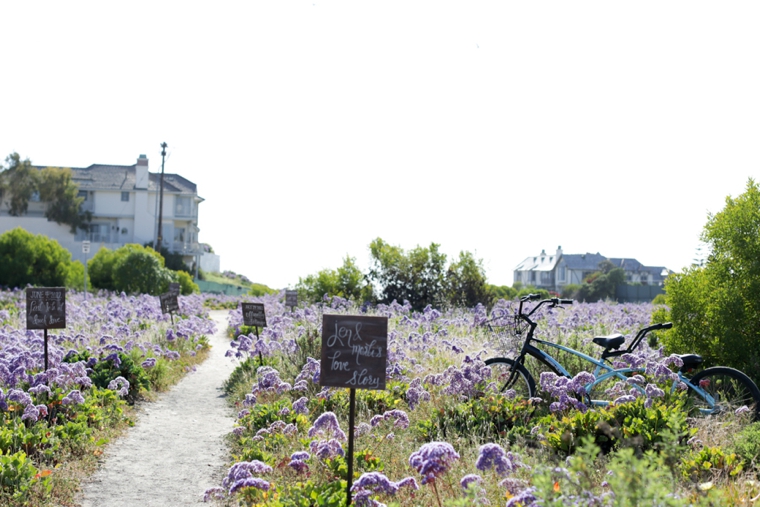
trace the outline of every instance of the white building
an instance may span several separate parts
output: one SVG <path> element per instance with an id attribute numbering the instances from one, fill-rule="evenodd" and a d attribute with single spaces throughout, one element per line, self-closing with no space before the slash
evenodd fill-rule
<path id="1" fill-rule="evenodd" d="M 85 256 L 82 252 L 82 241 L 91 240 L 91 251 L 86 257 L 90 259 L 100 247 L 115 249 L 129 243 L 145 244 L 155 241 L 157 234 L 160 173 L 149 173 L 149 163 L 145 155 L 140 155 L 135 165 L 125 166 L 94 164 L 86 168 L 72 168 L 72 180 L 79 186 L 79 196 L 85 198 L 81 209 L 93 214 L 88 230 L 78 230 L 74 235 L 68 225 L 60 225 L 44 217 L 46 204 L 33 197 L 29 203 L 27 213 L 19 217 L 9 216 L 9 204 L 4 199 L 0 206 L 0 233 L 20 226 L 33 234 L 42 234 L 56 240 L 72 253 L 74 260 L 85 261 Z M 164 174 L 162 226 L 162 245 L 173 252 L 183 254 L 183 259 L 189 267 L 202 253 L 198 245 L 198 206 L 203 200 L 197 193 L 196 185 L 178 174 Z"/>

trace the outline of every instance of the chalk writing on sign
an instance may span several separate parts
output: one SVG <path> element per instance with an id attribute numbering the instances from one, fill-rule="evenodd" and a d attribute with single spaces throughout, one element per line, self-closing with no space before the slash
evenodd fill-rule
<path id="1" fill-rule="evenodd" d="M 241 303 L 243 316 L 243 322 L 245 326 L 265 327 L 267 326 L 264 305 L 263 303 Z"/>
<path id="2" fill-rule="evenodd" d="M 66 288 L 26 288 L 26 307 L 27 329 L 47 329 L 66 328 L 65 296 Z"/>
<path id="3" fill-rule="evenodd" d="M 159 295 L 162 313 L 162 314 L 179 312 L 179 308 L 177 295 L 169 293 Z"/>
<path id="4" fill-rule="evenodd" d="M 387 317 L 339 315 L 323 315 L 320 385 L 335 387 L 381 390 L 385 389 L 387 354 Z"/>
<path id="5" fill-rule="evenodd" d="M 287 290 L 286 293 L 286 306 L 293 307 L 299 306 L 298 305 L 298 292 L 295 290 Z"/>

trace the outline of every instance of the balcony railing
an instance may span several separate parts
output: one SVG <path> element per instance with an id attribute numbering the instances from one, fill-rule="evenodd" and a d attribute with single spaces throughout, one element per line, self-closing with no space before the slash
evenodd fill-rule
<path id="1" fill-rule="evenodd" d="M 184 255 L 197 255 L 202 254 L 202 250 L 199 245 L 200 244 L 196 243 L 172 242 L 170 246 L 172 252 Z"/>

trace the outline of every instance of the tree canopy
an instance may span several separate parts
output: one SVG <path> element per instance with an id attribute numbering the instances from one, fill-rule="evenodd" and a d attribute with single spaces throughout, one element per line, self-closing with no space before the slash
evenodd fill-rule
<path id="1" fill-rule="evenodd" d="M 721 364 L 735 367 L 760 380 L 760 307 L 760 206 L 760 187 L 750 178 L 743 194 L 735 198 L 727 197 L 725 208 L 717 214 L 709 215 L 701 239 L 709 245 L 711 253 L 703 266 L 695 265 L 681 273 L 670 275 L 665 284 L 665 301 L 670 309 L 659 312 L 658 320 L 671 320 L 675 325 L 664 337 L 668 351 L 680 353 L 695 352 L 703 355 L 709 364 Z"/>
<path id="2" fill-rule="evenodd" d="M 40 170 L 33 167 L 29 159 L 21 160 L 19 153 L 11 153 L 5 160 L 5 164 L 0 171 L 0 188 L 9 207 L 9 213 L 13 216 L 21 216 L 28 212 L 28 204 L 35 192 L 39 194 L 40 200 L 46 203 L 45 216 L 59 224 L 66 224 L 70 226 L 72 233 L 90 219 L 90 213 L 79 211 L 84 198 L 78 197 L 78 186 L 73 182 L 71 169 L 50 167 Z"/>

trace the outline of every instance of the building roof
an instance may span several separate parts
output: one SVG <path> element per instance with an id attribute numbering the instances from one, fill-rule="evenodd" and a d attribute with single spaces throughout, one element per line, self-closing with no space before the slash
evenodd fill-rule
<path id="1" fill-rule="evenodd" d="M 556 265 L 559 259 L 559 255 L 552 254 L 548 255 L 543 250 L 540 255 L 527 258 L 515 268 L 515 271 L 552 271 Z"/>
<path id="2" fill-rule="evenodd" d="M 574 270 L 589 271 L 587 270 L 596 271 L 599 267 L 599 263 L 608 259 L 599 253 L 594 254 L 592 253 L 586 253 L 584 254 L 563 254 L 562 259 L 568 268 Z"/>
<path id="3" fill-rule="evenodd" d="M 72 180 L 78 185 L 81 190 L 134 190 L 136 179 L 136 164 L 130 166 L 93 164 L 85 168 L 72 168 Z M 164 173 L 164 192 L 197 194 L 196 184 L 177 174 Z M 160 186 L 160 173 L 149 173 L 149 191 L 158 191 Z M 36 166 L 39 170 L 44 167 Z"/>

